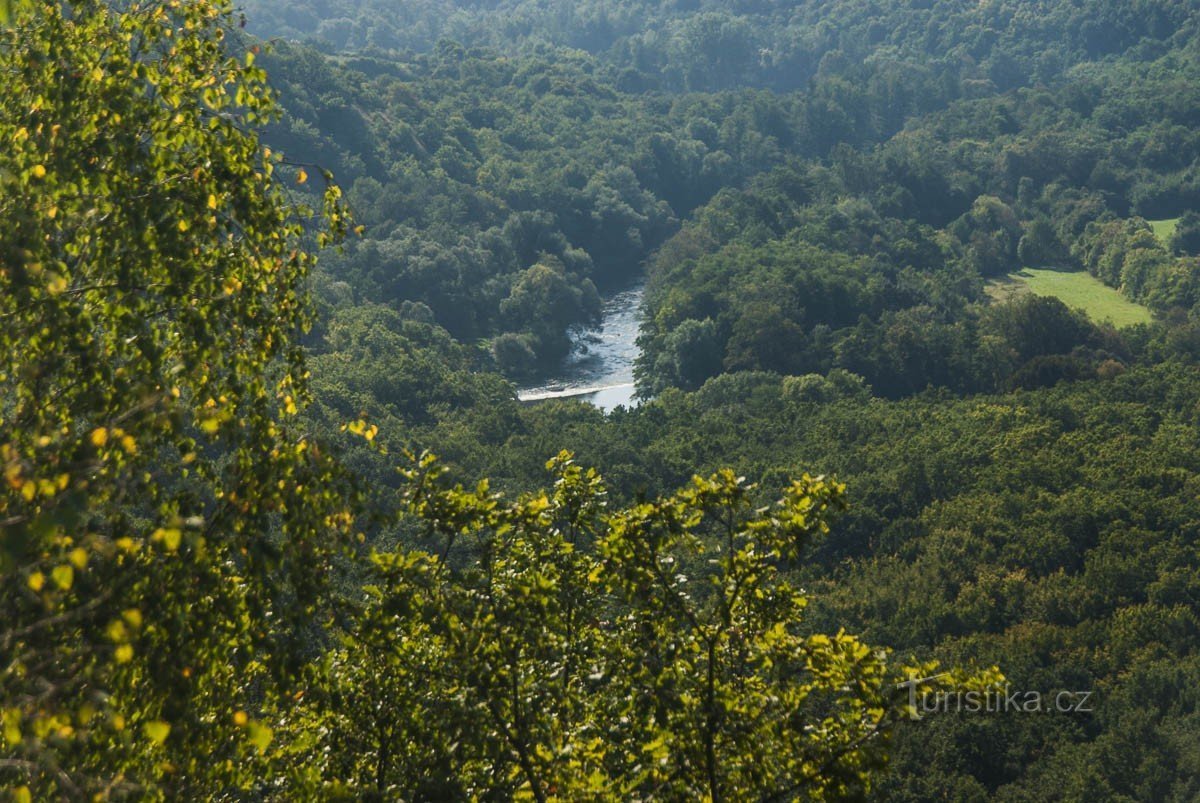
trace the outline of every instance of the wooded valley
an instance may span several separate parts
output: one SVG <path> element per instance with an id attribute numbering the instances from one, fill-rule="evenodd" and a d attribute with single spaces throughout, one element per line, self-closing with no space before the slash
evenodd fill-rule
<path id="1" fill-rule="evenodd" d="M 874 0 L 389 0 L 144 0 L 0 1 L 0 216 L 0 791 L 15 800 L 402 800 L 1193 801 L 1200 790 L 1200 11 L 1187 0 Z M 614 293 L 642 282 L 635 403 L 606 412 L 581 397 L 520 402 L 516 388 L 550 379 L 580 355 Z M 1031 694 L 1087 704 L 999 710 L 928 705 Z"/>

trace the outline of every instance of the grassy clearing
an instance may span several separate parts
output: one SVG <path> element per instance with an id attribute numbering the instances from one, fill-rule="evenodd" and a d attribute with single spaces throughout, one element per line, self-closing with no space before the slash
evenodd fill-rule
<path id="1" fill-rule="evenodd" d="M 1006 279 L 992 282 L 988 288 L 988 294 L 995 300 L 1004 301 L 1027 292 L 1043 296 L 1055 296 L 1072 308 L 1081 308 L 1094 321 L 1111 323 L 1118 328 L 1152 321 L 1150 309 L 1129 300 L 1088 273 L 1080 271 L 1064 271 L 1046 268 L 1038 269 L 1027 268 L 1017 273 L 1010 274 Z"/>
<path id="2" fill-rule="evenodd" d="M 1164 245 L 1168 245 L 1172 236 L 1173 236 L 1180 218 L 1174 218 L 1154 221 L 1147 221 L 1150 225 L 1154 233 Z"/>

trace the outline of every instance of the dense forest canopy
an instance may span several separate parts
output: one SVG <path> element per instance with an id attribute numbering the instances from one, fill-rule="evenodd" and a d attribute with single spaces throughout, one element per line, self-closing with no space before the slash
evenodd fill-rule
<path id="1" fill-rule="evenodd" d="M 502 0 L 498 2 L 345 0 L 319 3 L 249 0 L 245 6 L 251 30 L 261 35 L 313 42 L 327 52 L 428 52 L 444 41 L 514 52 L 540 47 L 583 51 L 597 56 L 625 81 L 659 89 L 712 91 L 747 85 L 786 90 L 805 88 L 814 77 L 842 72 L 851 64 L 891 60 L 1006 89 L 1033 82 L 1051 82 L 1071 65 L 1125 51 L 1147 39 L 1167 39 L 1187 21 L 1194 9 L 1181 0 L 1141 0 L 1124 4 L 1095 0 L 1020 2 L 1016 0 L 934 0 L 919 3 L 806 0 L 802 2 L 727 2 L 723 0 L 649 2 L 645 0 Z"/>
<path id="2" fill-rule="evenodd" d="M 0 2 L 0 141 L 0 466 L 0 789 L 14 799 L 811 800 L 1189 801 L 1200 792 L 1200 70 L 1200 15 L 1192 2 L 1094 0 L 874 2 L 325 0 Z M 577 400 L 519 403 L 513 387 L 561 367 L 614 290 L 644 279 L 635 407 L 605 412 Z M 1084 699 L 1079 710 L 923 711 L 924 701 L 1017 692 Z"/>

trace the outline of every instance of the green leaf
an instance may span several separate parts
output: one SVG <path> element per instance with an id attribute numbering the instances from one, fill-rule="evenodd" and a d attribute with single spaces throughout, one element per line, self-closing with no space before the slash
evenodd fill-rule
<path id="1" fill-rule="evenodd" d="M 260 753 L 265 752 L 273 739 L 273 732 L 271 728 L 259 722 L 255 721 L 249 724 L 247 728 L 248 739 Z"/>
<path id="2" fill-rule="evenodd" d="M 61 590 L 69 590 L 73 584 L 74 576 L 74 570 L 72 566 L 68 564 L 64 564 L 54 568 L 51 573 L 52 578 L 55 583 Z"/>
<path id="3" fill-rule="evenodd" d="M 10 709 L 4 712 L 3 719 L 3 733 L 5 741 L 9 746 L 14 746 L 19 745 L 22 741 L 22 734 L 20 728 L 21 712 L 16 709 Z"/>
<path id="4" fill-rule="evenodd" d="M 171 728 L 169 723 L 159 720 L 146 722 L 143 726 L 143 731 L 146 737 L 155 744 L 161 744 L 166 740 L 169 735 Z"/>

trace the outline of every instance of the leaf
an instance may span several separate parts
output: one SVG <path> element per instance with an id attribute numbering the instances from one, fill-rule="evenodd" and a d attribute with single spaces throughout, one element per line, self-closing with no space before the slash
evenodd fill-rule
<path id="1" fill-rule="evenodd" d="M 168 551 L 176 551 L 179 547 L 181 542 L 182 532 L 176 528 L 161 528 L 152 533 L 151 540 L 162 543 Z"/>
<path id="2" fill-rule="evenodd" d="M 117 643 L 123 643 L 129 640 L 129 635 L 128 628 L 122 619 L 114 619 L 108 625 L 106 629 L 106 633 L 109 639 Z"/>
<path id="3" fill-rule="evenodd" d="M 20 728 L 20 723 L 21 715 L 19 710 L 15 709 L 9 709 L 4 712 L 3 719 L 3 732 L 4 738 L 8 745 L 13 746 L 19 745 L 22 741 L 22 734 Z"/>
<path id="4" fill-rule="evenodd" d="M 307 182 L 308 176 L 304 169 L 299 169 L 297 176 L 297 184 L 303 184 Z"/>
<path id="5" fill-rule="evenodd" d="M 260 753 L 265 752 L 269 746 L 273 738 L 273 730 L 267 726 L 255 721 L 248 724 L 247 729 L 248 739 Z"/>
<path id="6" fill-rule="evenodd" d="M 73 584 L 74 578 L 74 568 L 70 565 L 65 564 L 56 567 L 51 571 L 51 576 L 56 585 L 63 590 L 69 590 Z"/>
<path id="7" fill-rule="evenodd" d="M 143 728 L 143 732 L 148 739 L 155 744 L 161 744 L 168 738 L 171 728 L 170 724 L 164 721 L 158 720 L 145 722 Z"/>

